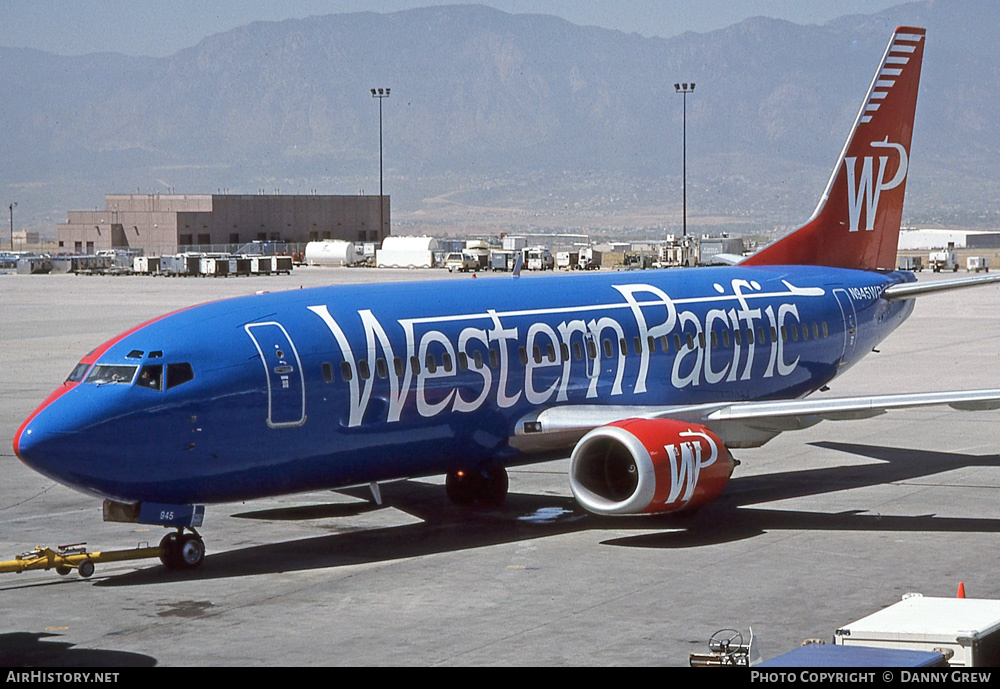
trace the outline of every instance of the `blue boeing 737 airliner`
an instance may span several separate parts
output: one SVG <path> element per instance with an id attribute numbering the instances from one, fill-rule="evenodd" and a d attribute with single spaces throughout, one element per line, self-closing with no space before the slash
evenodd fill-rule
<path id="1" fill-rule="evenodd" d="M 782 431 L 803 428 L 826 418 L 861 418 L 899 407 L 946 403 L 965 410 L 1000 407 L 1000 390 L 945 392 L 815 400 L 810 397 L 872 349 L 910 315 L 916 295 L 995 280 L 998 276 L 920 283 L 894 266 L 925 35 L 924 30 L 905 26 L 895 30 L 815 213 L 805 225 L 736 266 L 564 277 L 331 287 L 252 296 L 191 307 L 143 324 L 94 349 L 20 427 L 12 443 L 22 462 L 63 484 L 105 499 L 106 519 L 171 526 L 162 543 L 166 566 L 185 569 L 202 563 L 205 543 L 193 528 L 201 525 L 204 504 L 368 483 L 401 478 L 447 473 L 447 492 L 455 502 L 500 502 L 507 491 L 506 465 L 572 455 L 570 482 L 577 501 L 599 514 L 660 513 L 695 508 L 719 494 L 736 465 L 729 449 L 759 446 Z"/>

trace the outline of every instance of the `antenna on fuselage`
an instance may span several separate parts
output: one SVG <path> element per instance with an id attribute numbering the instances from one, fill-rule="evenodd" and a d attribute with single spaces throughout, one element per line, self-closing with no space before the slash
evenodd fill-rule
<path id="1" fill-rule="evenodd" d="M 523 251 L 519 251 L 516 257 L 513 269 L 513 277 L 518 278 L 520 275 L 523 263 Z"/>

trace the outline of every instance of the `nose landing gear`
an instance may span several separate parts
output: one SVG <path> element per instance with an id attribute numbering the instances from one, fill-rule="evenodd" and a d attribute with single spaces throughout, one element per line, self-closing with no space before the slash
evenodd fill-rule
<path id="1" fill-rule="evenodd" d="M 166 534 L 159 543 L 161 551 L 160 558 L 163 565 L 171 570 L 188 570 L 196 568 L 202 564 L 205 553 L 205 545 L 201 536 L 191 527 L 187 527 L 191 533 L 184 533 L 184 528 L 180 528 L 175 532 Z"/>

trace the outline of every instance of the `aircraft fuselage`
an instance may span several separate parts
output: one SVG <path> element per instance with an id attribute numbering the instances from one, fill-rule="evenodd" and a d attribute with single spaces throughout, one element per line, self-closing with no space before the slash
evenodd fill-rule
<path id="1" fill-rule="evenodd" d="M 884 287 L 914 279 L 910 273 L 774 266 L 755 268 L 734 267 L 511 279 L 418 282 L 404 285 L 339 286 L 251 296 L 192 307 L 151 322 L 115 340 L 90 359 L 24 423 L 14 441 L 24 462 L 62 483 L 121 502 L 149 501 L 188 504 L 226 501 L 528 461 L 532 458 L 509 444 L 517 422 L 532 411 L 564 405 L 686 405 L 730 401 L 797 398 L 821 388 L 879 342 L 911 313 L 912 300 L 882 300 Z"/>

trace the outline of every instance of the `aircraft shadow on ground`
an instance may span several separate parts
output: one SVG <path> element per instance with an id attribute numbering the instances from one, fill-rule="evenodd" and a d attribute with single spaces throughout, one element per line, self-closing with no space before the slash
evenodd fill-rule
<path id="1" fill-rule="evenodd" d="M 0 667 L 6 668 L 21 667 L 44 668 L 48 669 L 62 667 L 91 667 L 102 668 L 125 667 L 152 667 L 157 665 L 157 660 L 150 656 L 131 652 L 94 649 L 75 648 L 70 642 L 50 640 L 61 635 L 48 633 L 11 632 L 0 634 Z"/>
<path id="2" fill-rule="evenodd" d="M 569 497 L 511 493 L 501 508 L 469 508 L 450 505 L 442 487 L 409 480 L 382 485 L 383 503 L 423 520 L 419 523 L 381 528 L 350 530 L 341 533 L 244 548 L 207 556 L 201 568 L 187 572 L 170 572 L 158 566 L 96 581 L 95 586 L 141 585 L 188 579 L 213 579 L 381 562 L 463 550 L 583 531 L 645 530 L 649 533 L 603 541 L 608 545 L 649 548 L 688 548 L 747 539 L 772 530 L 955 532 L 971 533 L 1000 531 L 1000 519 L 937 517 L 933 515 L 885 516 L 859 511 L 830 513 L 767 509 L 752 506 L 771 501 L 812 496 L 909 480 L 970 466 L 1000 467 L 999 455 L 970 455 L 823 441 L 814 446 L 880 460 L 874 464 L 828 467 L 733 479 L 722 496 L 691 515 L 604 517 L 588 514 Z M 243 513 L 234 516 L 250 519 L 317 519 L 357 514 L 377 508 L 366 503 L 335 503 Z M 342 491 L 357 497 L 367 496 L 367 488 Z"/>

